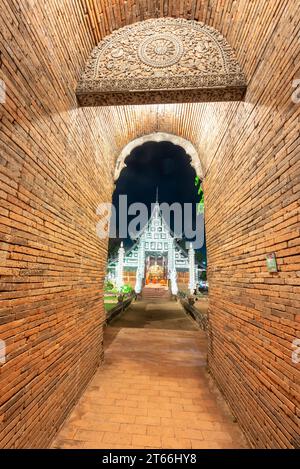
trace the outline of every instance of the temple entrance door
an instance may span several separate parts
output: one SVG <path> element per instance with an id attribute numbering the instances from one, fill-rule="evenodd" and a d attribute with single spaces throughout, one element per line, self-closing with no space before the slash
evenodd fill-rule
<path id="1" fill-rule="evenodd" d="M 146 285 L 166 286 L 168 285 L 167 272 L 167 256 L 162 256 L 148 255 L 146 259 Z"/>

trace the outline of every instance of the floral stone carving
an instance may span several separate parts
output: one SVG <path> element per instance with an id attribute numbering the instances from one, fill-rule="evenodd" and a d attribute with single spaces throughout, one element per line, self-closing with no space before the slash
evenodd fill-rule
<path id="1" fill-rule="evenodd" d="M 246 90 L 246 79 L 236 59 L 233 51 L 224 38 L 218 31 L 199 22 L 170 18 L 161 18 L 140 22 L 120 29 L 104 39 L 93 51 L 77 88 L 77 95 L 80 105 L 89 106 L 132 104 L 221 101 L 242 100 Z"/>

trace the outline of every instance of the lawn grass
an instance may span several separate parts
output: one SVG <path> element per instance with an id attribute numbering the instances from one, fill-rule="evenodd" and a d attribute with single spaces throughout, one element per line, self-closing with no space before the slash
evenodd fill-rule
<path id="1" fill-rule="evenodd" d="M 117 304 L 117 302 L 112 303 L 108 303 L 104 302 L 104 305 L 105 309 L 107 312 L 114 308 Z"/>

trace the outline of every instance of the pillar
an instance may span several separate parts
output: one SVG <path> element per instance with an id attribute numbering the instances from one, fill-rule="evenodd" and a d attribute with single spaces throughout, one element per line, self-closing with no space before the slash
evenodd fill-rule
<path id="1" fill-rule="evenodd" d="M 143 286 L 143 282 L 145 274 L 145 245 L 143 240 L 141 240 L 139 245 L 138 258 L 138 265 L 136 274 L 136 278 L 135 293 L 140 294 L 142 290 Z"/>
<path id="2" fill-rule="evenodd" d="M 120 291 L 124 285 L 124 280 L 123 276 L 124 272 L 124 265 L 125 251 L 124 247 L 123 242 L 122 242 L 118 252 L 118 259 L 116 277 L 116 285 L 118 290 Z"/>
<path id="3" fill-rule="evenodd" d="M 177 295 L 178 293 L 177 279 L 177 275 L 175 257 L 175 250 L 174 241 L 173 239 L 169 242 L 168 257 L 168 277 L 170 280 L 171 288 L 171 292 L 173 295 Z"/>
<path id="4" fill-rule="evenodd" d="M 195 270 L 195 251 L 194 251 L 192 243 L 190 243 L 189 254 L 189 290 L 191 294 L 193 294 L 196 287 L 196 282 L 195 275 L 196 277 Z"/>

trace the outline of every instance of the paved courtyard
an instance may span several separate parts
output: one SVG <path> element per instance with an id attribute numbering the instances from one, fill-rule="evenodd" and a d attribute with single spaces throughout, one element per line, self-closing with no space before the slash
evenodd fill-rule
<path id="1" fill-rule="evenodd" d="M 205 335 L 185 314 L 178 303 L 163 300 L 149 304 L 143 301 L 134 304 L 106 330 L 105 337 L 106 352 L 104 365 L 97 372 L 74 410 L 53 443 L 53 448 L 88 448 L 93 449 L 112 448 L 161 448 L 168 449 L 177 448 L 190 449 L 213 448 L 244 448 L 246 444 L 242 434 L 223 399 L 207 372 L 206 361 L 207 344 Z"/>

